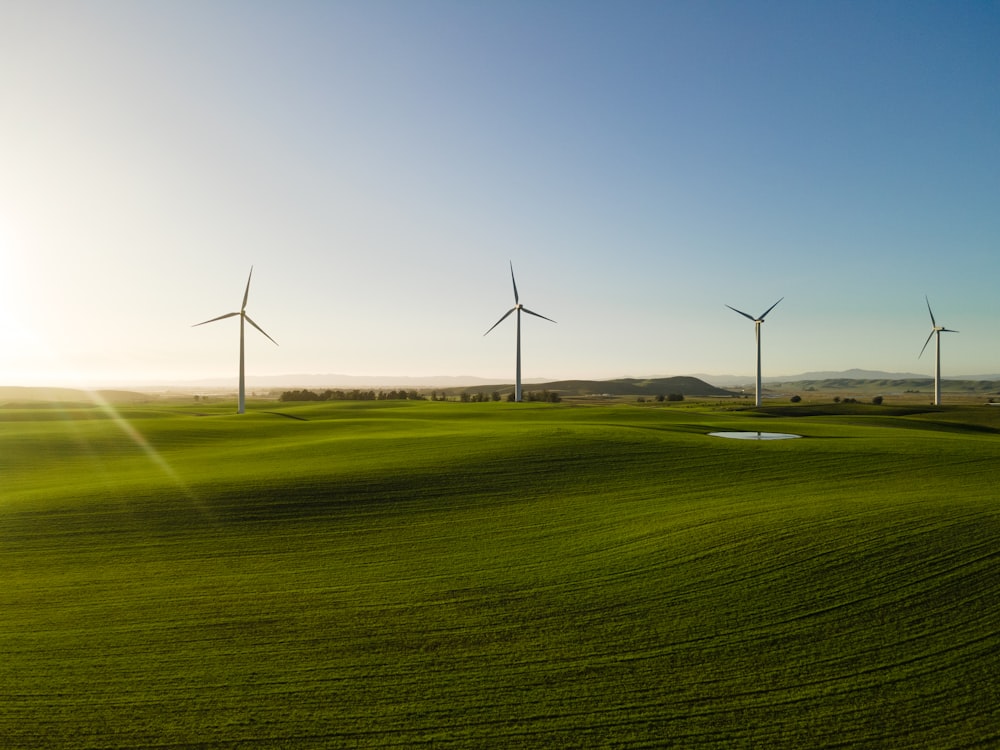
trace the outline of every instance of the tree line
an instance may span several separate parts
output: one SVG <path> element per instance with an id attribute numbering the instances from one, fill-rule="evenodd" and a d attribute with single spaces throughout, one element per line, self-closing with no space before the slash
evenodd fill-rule
<path id="1" fill-rule="evenodd" d="M 362 390 L 358 389 L 348 390 L 335 390 L 327 389 L 320 392 L 305 389 L 282 392 L 278 400 L 283 402 L 298 401 L 364 401 L 387 400 L 427 400 L 426 396 L 415 390 Z"/>
<path id="2" fill-rule="evenodd" d="M 561 401 L 560 395 L 556 392 L 547 390 L 542 391 L 522 392 L 522 401 L 527 401 L 557 403 Z M 460 395 L 459 400 L 463 402 L 468 402 L 479 403 L 492 401 L 497 402 L 503 400 L 501 394 L 497 391 L 493 391 L 490 395 L 485 392 L 472 393 L 464 392 Z M 515 396 L 514 392 L 509 392 L 506 397 L 506 401 L 511 402 L 515 401 Z"/>
<path id="3" fill-rule="evenodd" d="M 306 389 L 283 391 L 278 398 L 280 402 L 331 401 L 370 401 L 393 400 L 423 400 L 442 401 L 450 400 L 444 392 L 432 391 L 429 396 L 416 390 L 365 390 L 357 389 L 347 390 L 327 389 L 319 392 Z M 497 390 L 488 394 L 484 392 L 476 393 L 464 392 L 459 395 L 457 401 L 473 403 L 493 401 L 498 402 L 504 399 Z M 544 390 L 542 391 L 522 392 L 522 400 L 527 401 L 557 403 L 561 401 L 561 396 L 556 392 Z M 514 401 L 514 393 L 510 392 L 506 397 L 506 401 Z"/>

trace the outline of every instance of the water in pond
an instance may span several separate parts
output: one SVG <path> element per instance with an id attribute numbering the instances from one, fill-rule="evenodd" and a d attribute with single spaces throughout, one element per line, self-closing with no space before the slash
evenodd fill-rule
<path id="1" fill-rule="evenodd" d="M 739 439 L 752 440 L 775 440 L 800 438 L 800 435 L 785 433 L 766 432 L 754 431 L 755 432 L 747 431 L 743 432 L 737 431 L 732 431 L 728 432 L 717 432 L 709 433 L 710 436 Z"/>

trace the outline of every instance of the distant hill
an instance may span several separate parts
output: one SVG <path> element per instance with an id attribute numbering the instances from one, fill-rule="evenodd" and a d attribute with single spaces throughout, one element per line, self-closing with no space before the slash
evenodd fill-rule
<path id="1" fill-rule="evenodd" d="M 523 391 L 553 391 L 565 396 L 577 396 L 606 394 L 616 396 L 645 396 L 654 397 L 658 395 L 681 394 L 685 396 L 706 396 L 729 397 L 739 395 L 730 391 L 719 388 L 695 377 L 687 376 L 675 376 L 646 379 L 626 378 L 611 380 L 566 380 L 523 384 Z M 502 384 L 476 385 L 443 389 L 446 393 L 454 395 L 464 392 L 474 393 L 498 391 L 502 393 L 510 392 L 513 388 L 512 383 Z"/>

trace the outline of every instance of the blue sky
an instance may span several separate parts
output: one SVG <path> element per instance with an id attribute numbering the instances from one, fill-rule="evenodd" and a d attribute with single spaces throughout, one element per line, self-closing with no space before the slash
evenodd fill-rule
<path id="1" fill-rule="evenodd" d="M 524 377 L 595 378 L 700 373 L 753 373 L 753 325 L 724 305 L 758 314 L 784 296 L 763 327 L 764 376 L 854 368 L 932 373 L 932 351 L 916 358 L 931 326 L 923 296 L 928 295 L 939 323 L 962 332 L 943 339 L 944 375 L 1000 373 L 1000 52 L 1000 2 L 186 2 L 15 2 L 0 11 L 0 385 L 158 382 L 236 375 L 239 330 L 235 319 L 193 329 L 192 324 L 239 308 L 250 265 L 255 267 L 248 312 L 281 346 L 251 331 L 247 340 L 247 374 L 464 375 L 513 380 L 513 321 L 482 335 L 513 303 L 508 264 L 512 260 L 523 304 L 559 322 L 524 320 Z"/>

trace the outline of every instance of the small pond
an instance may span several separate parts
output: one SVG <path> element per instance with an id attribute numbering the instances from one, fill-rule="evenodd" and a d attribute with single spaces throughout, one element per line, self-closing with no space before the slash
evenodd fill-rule
<path id="1" fill-rule="evenodd" d="M 708 434 L 711 436 L 737 439 L 752 440 L 776 440 L 800 438 L 801 435 L 785 433 L 750 431 L 727 431 L 725 432 L 713 432 Z"/>

